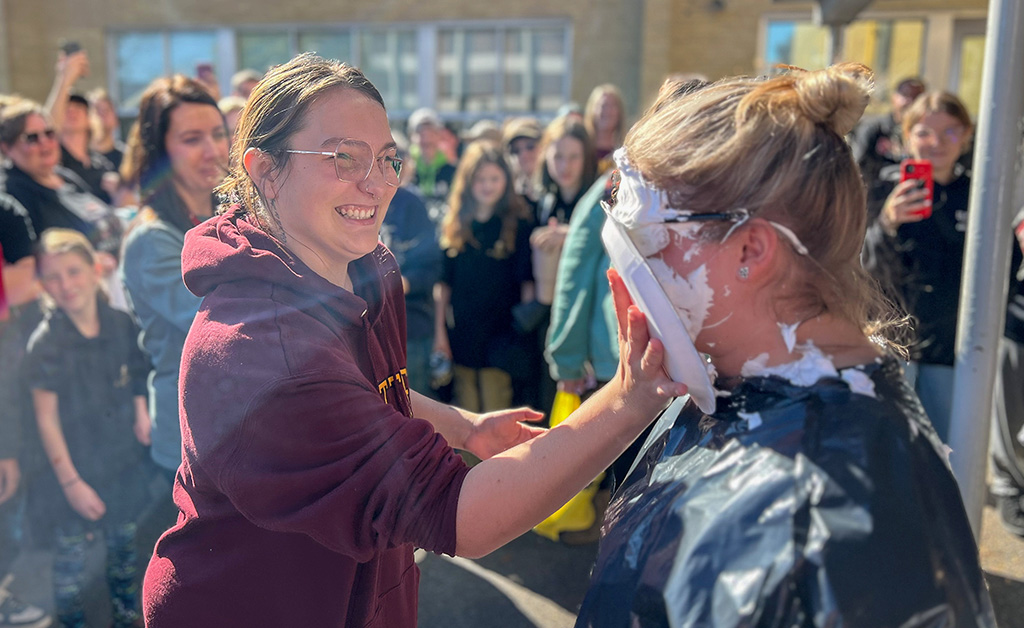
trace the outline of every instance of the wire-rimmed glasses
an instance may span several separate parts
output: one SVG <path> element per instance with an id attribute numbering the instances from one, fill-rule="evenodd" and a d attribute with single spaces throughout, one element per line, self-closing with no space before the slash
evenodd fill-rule
<path id="1" fill-rule="evenodd" d="M 403 161 L 395 156 L 391 155 L 383 155 L 377 158 L 368 144 L 360 140 L 348 139 L 342 139 L 333 152 L 284 149 L 284 153 L 319 155 L 333 158 L 337 177 L 340 181 L 358 184 L 365 180 L 369 175 L 376 162 L 387 185 L 395 188 L 399 183 Z"/>

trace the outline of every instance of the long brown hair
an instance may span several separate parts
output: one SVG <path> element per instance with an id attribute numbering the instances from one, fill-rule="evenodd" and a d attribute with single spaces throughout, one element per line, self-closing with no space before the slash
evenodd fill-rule
<path id="1" fill-rule="evenodd" d="M 219 112 L 216 101 L 204 85 L 193 79 L 178 74 L 156 79 L 146 89 L 141 98 L 139 115 L 130 132 L 121 170 L 122 181 L 139 186 L 141 206 L 150 208 L 156 217 L 185 232 L 193 227 L 188 208 L 174 187 L 172 168 L 167 150 L 166 138 L 171 122 L 171 113 L 182 103 L 210 105 Z M 143 219 L 155 217 L 145 210 L 141 215 Z"/>
<path id="2" fill-rule="evenodd" d="M 472 192 L 472 180 L 483 165 L 490 164 L 498 166 L 505 175 L 506 183 L 504 194 L 495 207 L 495 215 L 501 217 L 502 225 L 500 238 L 505 250 L 510 253 L 514 251 L 519 219 L 525 215 L 523 200 L 515 193 L 511 169 L 500 146 L 490 141 L 480 140 L 470 144 L 465 150 L 457 168 L 449 195 L 448 209 L 441 226 L 441 248 L 462 251 L 468 245 L 479 246 L 472 234 L 472 223 L 477 204 Z"/>
<path id="3" fill-rule="evenodd" d="M 328 60 L 311 53 L 303 53 L 281 65 L 273 67 L 253 89 L 239 120 L 231 152 L 232 171 L 218 190 L 230 203 L 237 203 L 253 217 L 264 230 L 279 230 L 280 226 L 266 209 L 259 188 L 260 182 L 254 182 L 243 166 L 243 156 L 249 148 L 255 148 L 270 156 L 274 164 L 273 172 L 280 172 L 289 162 L 289 153 L 284 152 L 291 137 L 304 126 L 306 115 L 312 103 L 326 91 L 340 87 L 355 90 L 384 107 L 384 102 L 379 92 L 359 69 L 337 61 Z"/>
<path id="4" fill-rule="evenodd" d="M 770 80 L 736 78 L 723 80 L 647 112 L 628 134 L 625 143 L 629 160 L 646 179 L 666 192 L 669 206 L 699 213 L 717 213 L 744 207 L 752 217 L 767 218 L 791 229 L 807 249 L 808 255 L 794 255 L 796 263 L 785 278 L 788 291 L 778 299 L 794 303 L 799 312 L 811 316 L 826 312 L 856 323 L 869 335 L 883 334 L 898 351 L 900 347 L 896 312 L 860 263 L 867 219 L 865 189 L 845 136 L 860 118 L 868 102 L 873 77 L 870 69 L 858 64 L 843 64 L 808 73 L 799 69 Z M 709 238 L 721 238 L 731 225 L 710 223 L 703 231 Z"/>
<path id="5" fill-rule="evenodd" d="M 558 192 L 558 186 L 548 171 L 546 156 L 548 148 L 564 137 L 572 137 L 577 139 L 583 144 L 584 160 L 580 191 L 585 191 L 590 188 L 597 176 L 597 163 L 593 140 L 582 122 L 571 116 L 562 116 L 553 120 L 546 128 L 542 136 L 538 149 L 538 162 L 535 172 L 536 181 L 540 189 L 546 192 Z"/>

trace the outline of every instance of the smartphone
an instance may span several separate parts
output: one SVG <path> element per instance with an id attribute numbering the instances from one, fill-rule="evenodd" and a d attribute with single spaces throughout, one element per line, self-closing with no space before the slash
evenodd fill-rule
<path id="1" fill-rule="evenodd" d="M 908 159 L 901 162 L 900 169 L 901 175 L 900 182 L 911 180 L 917 181 L 918 188 L 927 190 L 929 199 L 933 199 L 934 195 L 934 186 L 932 172 L 932 166 L 931 161 Z M 931 205 L 913 213 L 924 218 L 929 218 L 932 212 Z"/>
<path id="2" fill-rule="evenodd" d="M 59 47 L 67 57 L 81 50 L 81 45 L 76 41 L 66 41 Z"/>

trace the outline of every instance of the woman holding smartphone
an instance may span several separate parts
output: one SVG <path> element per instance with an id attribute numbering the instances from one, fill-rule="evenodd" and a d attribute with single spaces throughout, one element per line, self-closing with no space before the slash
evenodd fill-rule
<path id="1" fill-rule="evenodd" d="M 882 170 L 879 178 L 887 182 L 869 202 L 869 214 L 877 216 L 868 228 L 865 246 L 865 264 L 914 319 L 914 338 L 910 348 L 911 364 L 908 375 L 943 443 L 948 440 L 951 410 L 955 337 L 965 242 L 970 174 L 958 161 L 971 145 L 973 124 L 965 106 L 955 95 L 944 92 L 928 92 L 919 97 L 904 114 L 903 126 L 907 149 L 912 159 L 931 163 L 934 193 L 930 193 L 921 179 L 908 178 L 900 181 L 900 166 L 891 166 Z"/>

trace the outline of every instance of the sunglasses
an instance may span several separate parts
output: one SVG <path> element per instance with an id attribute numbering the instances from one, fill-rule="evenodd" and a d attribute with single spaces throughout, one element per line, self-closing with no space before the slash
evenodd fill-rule
<path id="1" fill-rule="evenodd" d="M 47 140 L 54 140 L 56 136 L 56 131 L 50 127 L 41 132 L 26 133 L 22 135 L 27 144 L 34 145 L 38 144 L 44 135 Z"/>

